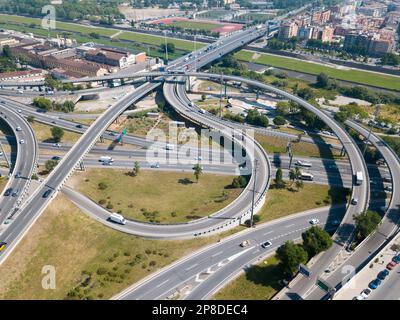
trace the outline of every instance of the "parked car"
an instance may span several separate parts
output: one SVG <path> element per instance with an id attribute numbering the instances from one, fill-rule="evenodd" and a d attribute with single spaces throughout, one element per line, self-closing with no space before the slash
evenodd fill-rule
<path id="1" fill-rule="evenodd" d="M 368 289 L 364 289 L 361 293 L 361 296 L 365 299 L 367 299 L 372 291 L 371 290 L 367 288 Z"/>
<path id="2" fill-rule="evenodd" d="M 381 280 L 377 278 L 378 279 L 375 279 L 369 283 L 369 288 L 374 289 L 372 290 L 377 289 L 377 287 L 381 284 Z"/>
<path id="3" fill-rule="evenodd" d="M 0 252 L 4 251 L 6 247 L 7 243 L 5 242 L 0 242 Z"/>
<path id="4" fill-rule="evenodd" d="M 391 262 L 387 264 L 386 268 L 389 270 L 393 270 L 397 264 L 396 262 L 392 261 Z"/>
<path id="5" fill-rule="evenodd" d="M 383 280 L 381 281 L 385 280 L 385 279 L 389 274 L 389 270 L 385 269 L 383 270 L 380 272 L 379 272 L 377 277 L 379 278 L 377 279 Z"/>
<path id="6" fill-rule="evenodd" d="M 392 262 L 396 262 L 394 263 L 399 264 L 400 262 L 400 254 L 398 255 L 397 255 L 392 258 Z"/>

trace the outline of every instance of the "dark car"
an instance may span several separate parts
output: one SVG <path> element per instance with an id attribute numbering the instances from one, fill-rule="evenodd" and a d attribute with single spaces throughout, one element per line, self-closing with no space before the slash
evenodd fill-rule
<path id="1" fill-rule="evenodd" d="M 57 161 L 61 160 L 61 157 L 59 156 L 54 156 L 53 155 L 52 160 L 56 160 Z"/>
<path id="2" fill-rule="evenodd" d="M 51 189 L 48 189 L 43 195 L 42 197 L 45 198 L 47 198 L 50 194 L 52 191 Z"/>
<path id="3" fill-rule="evenodd" d="M 400 263 L 400 254 L 395 256 L 392 258 L 392 261 L 398 264 Z"/>
<path id="4" fill-rule="evenodd" d="M 373 289 L 377 289 L 377 287 L 381 284 L 381 280 L 380 279 L 376 279 L 372 281 L 369 284 L 369 288 L 375 290 Z"/>
<path id="5" fill-rule="evenodd" d="M 12 192 L 13 189 L 11 188 L 9 188 L 5 191 L 4 196 L 10 196 Z"/>
<path id="6" fill-rule="evenodd" d="M 385 279 L 389 274 L 389 272 L 386 268 L 384 271 L 383 269 L 380 273 L 379 271 L 377 278 L 381 280 L 385 280 Z"/>
<path id="7" fill-rule="evenodd" d="M 76 125 L 76 128 L 80 128 L 84 127 L 80 124 Z"/>

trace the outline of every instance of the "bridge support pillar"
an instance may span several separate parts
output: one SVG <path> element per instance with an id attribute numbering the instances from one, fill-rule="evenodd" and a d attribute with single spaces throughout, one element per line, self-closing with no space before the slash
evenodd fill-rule
<path id="1" fill-rule="evenodd" d="M 83 161 L 80 161 L 80 169 L 81 171 L 85 171 L 85 167 Z"/>
<path id="2" fill-rule="evenodd" d="M 224 96 L 226 100 L 227 97 L 227 83 L 225 80 L 224 85 Z"/>
<path id="3" fill-rule="evenodd" d="M 340 153 L 340 156 L 345 156 L 346 154 L 345 148 L 343 146 Z"/>
<path id="4" fill-rule="evenodd" d="M 100 143 L 103 143 L 104 142 L 104 138 L 102 134 L 100 137 Z"/>

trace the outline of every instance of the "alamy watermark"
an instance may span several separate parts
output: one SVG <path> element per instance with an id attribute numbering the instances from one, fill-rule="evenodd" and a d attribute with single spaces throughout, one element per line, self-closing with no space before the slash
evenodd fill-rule
<path id="1" fill-rule="evenodd" d="M 55 6 L 51 5 L 47 5 L 42 7 L 42 14 L 44 14 L 46 15 L 42 18 L 41 23 L 42 28 L 48 30 L 52 29 L 56 29 L 56 10 Z"/>

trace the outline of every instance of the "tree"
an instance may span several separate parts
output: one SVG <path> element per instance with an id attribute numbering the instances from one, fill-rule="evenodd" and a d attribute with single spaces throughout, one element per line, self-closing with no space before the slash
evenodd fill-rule
<path id="1" fill-rule="evenodd" d="M 377 212 L 369 210 L 358 215 L 354 215 L 353 217 L 355 222 L 357 239 L 360 241 L 364 239 L 369 235 L 376 229 L 379 224 L 381 220 L 381 217 Z"/>
<path id="2" fill-rule="evenodd" d="M 172 43 L 167 43 L 167 52 L 170 53 L 174 53 L 175 51 L 175 45 Z M 164 52 L 165 52 L 166 49 L 165 44 L 161 44 L 161 51 Z"/>
<path id="3" fill-rule="evenodd" d="M 277 103 L 276 107 L 276 111 L 279 115 L 284 116 L 288 115 L 290 112 L 290 106 L 288 102 L 286 101 L 281 101 Z"/>
<path id="4" fill-rule="evenodd" d="M 314 93 L 313 90 L 307 87 L 303 87 L 305 88 L 298 89 L 297 94 L 300 97 L 306 100 L 308 100 L 314 97 Z"/>
<path id="5" fill-rule="evenodd" d="M 12 57 L 12 53 L 10 48 L 9 45 L 5 45 L 3 48 L 3 53 L 4 57 L 8 58 L 9 59 L 13 58 Z"/>
<path id="6" fill-rule="evenodd" d="M 73 112 L 75 107 L 75 103 L 74 105 L 73 101 L 68 100 L 64 102 L 61 108 L 63 112 L 69 113 L 67 112 Z"/>
<path id="7" fill-rule="evenodd" d="M 273 123 L 276 125 L 285 125 L 286 123 L 286 121 L 284 117 L 279 115 L 277 116 L 273 119 Z"/>
<path id="8" fill-rule="evenodd" d="M 51 109 L 52 105 L 51 99 L 50 101 L 49 99 L 42 97 L 36 97 L 35 99 L 34 97 L 33 104 L 34 106 L 40 109 L 46 110 L 47 111 Z"/>
<path id="9" fill-rule="evenodd" d="M 280 261 L 280 266 L 283 272 L 288 275 L 292 276 L 298 269 L 299 264 L 306 263 L 308 259 L 308 255 L 306 251 L 301 246 L 296 244 L 292 241 L 288 241 L 276 250 L 277 256 Z"/>
<path id="10" fill-rule="evenodd" d="M 59 143 L 64 135 L 64 130 L 62 128 L 58 127 L 52 127 L 51 129 L 51 133 L 54 141 Z"/>
<path id="11" fill-rule="evenodd" d="M 344 123 L 350 116 L 350 114 L 348 112 L 344 111 L 338 111 L 340 112 L 335 113 L 334 117 L 336 121 L 341 122 L 339 123 Z"/>
<path id="12" fill-rule="evenodd" d="M 203 172 L 203 168 L 198 164 L 196 164 L 193 168 L 194 172 L 194 176 L 195 176 L 197 183 L 198 181 L 200 176 Z"/>
<path id="13" fill-rule="evenodd" d="M 135 161 L 134 164 L 133 171 L 133 175 L 136 176 L 137 176 L 140 170 L 140 165 L 138 161 Z"/>
<path id="14" fill-rule="evenodd" d="M 48 74 L 49 75 L 46 75 L 44 83 L 45 83 L 45 86 L 53 90 L 62 87 L 61 83 L 52 76 Z"/>
<path id="15" fill-rule="evenodd" d="M 321 88 L 328 88 L 330 85 L 330 80 L 329 76 L 324 73 L 321 73 L 317 76 L 317 80 L 316 85 Z"/>
<path id="16" fill-rule="evenodd" d="M 48 173 L 49 173 L 57 166 L 58 162 L 59 161 L 55 160 L 50 159 L 45 162 L 45 168 Z"/>
<path id="17" fill-rule="evenodd" d="M 238 176 L 233 179 L 231 186 L 233 188 L 242 188 L 246 187 L 247 183 L 247 180 L 242 176 Z"/>
<path id="18" fill-rule="evenodd" d="M 276 170 L 275 184 L 277 188 L 282 188 L 286 185 L 285 184 L 283 180 L 283 173 L 281 168 L 278 168 L 277 172 Z"/>
<path id="19" fill-rule="evenodd" d="M 300 181 L 297 177 L 297 181 L 296 179 L 295 184 L 297 191 L 302 188 L 304 187 L 304 183 L 301 179 Z"/>
<path id="20" fill-rule="evenodd" d="M 31 115 L 27 117 L 27 120 L 29 123 L 33 123 L 35 119 L 35 117 Z"/>
<path id="21" fill-rule="evenodd" d="M 330 248 L 333 242 L 330 236 L 326 231 L 321 228 L 317 226 L 313 226 L 302 234 L 303 246 L 308 253 L 309 257 L 315 256 L 317 254 Z"/>

